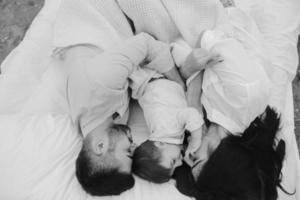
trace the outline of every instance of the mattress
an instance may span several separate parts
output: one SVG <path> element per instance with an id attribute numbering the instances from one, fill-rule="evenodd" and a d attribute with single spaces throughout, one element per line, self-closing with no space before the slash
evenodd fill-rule
<path id="1" fill-rule="evenodd" d="M 65 88 L 60 86 L 65 84 L 66 79 L 63 69 L 56 66 L 51 59 L 51 53 L 56 47 L 79 43 L 91 42 L 104 47 L 113 45 L 123 40 L 114 29 L 118 22 L 110 23 L 99 12 L 94 0 L 46 0 L 43 8 L 34 20 L 20 45 L 13 50 L 1 65 L 0 88 L 0 199 L 11 200 L 27 199 L 32 200 L 48 199 L 97 200 L 113 199 L 132 200 L 153 200 L 168 199 L 177 200 L 192 199 L 179 193 L 174 186 L 174 181 L 162 184 L 153 184 L 135 177 L 136 181 L 134 188 L 123 193 L 119 196 L 97 197 L 90 196 L 82 189 L 75 176 L 75 161 L 80 150 L 82 138 L 76 133 L 65 102 Z M 296 71 L 298 60 L 296 45 L 299 32 L 300 10 L 300 3 L 296 0 L 266 0 L 262 1 L 238 0 L 236 4 L 255 19 L 268 44 L 272 65 L 272 71 L 271 76 L 274 83 L 271 105 L 276 106 L 281 113 L 283 121 L 281 135 L 287 141 L 287 154 L 282 172 L 283 176 L 283 186 L 290 192 L 296 191 L 296 195 L 288 196 L 279 191 L 281 200 L 300 199 L 300 165 L 298 151 L 294 131 L 293 101 L 291 81 Z M 130 121 L 135 142 L 140 143 L 147 137 L 148 133 L 141 109 L 134 102 L 131 106 L 132 114 Z M 128 27 L 123 26 L 123 30 L 128 32 Z"/>

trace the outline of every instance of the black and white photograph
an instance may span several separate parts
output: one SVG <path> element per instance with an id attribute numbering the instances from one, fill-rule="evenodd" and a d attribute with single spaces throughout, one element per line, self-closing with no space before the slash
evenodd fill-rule
<path id="1" fill-rule="evenodd" d="M 300 200 L 300 0 L 0 0 L 0 200 Z"/>

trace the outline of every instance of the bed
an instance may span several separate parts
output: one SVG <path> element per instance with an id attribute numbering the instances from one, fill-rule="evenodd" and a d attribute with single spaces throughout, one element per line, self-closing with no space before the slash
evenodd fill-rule
<path id="1" fill-rule="evenodd" d="M 83 191 L 75 176 L 75 161 L 81 146 L 81 137 L 76 132 L 69 116 L 67 106 L 64 102 L 64 88 L 59 87 L 67 81 L 62 69 L 54 65 L 51 56 L 52 50 L 58 47 L 79 43 L 94 43 L 103 47 L 111 46 L 123 40 L 113 26 L 122 26 L 122 21 L 111 24 L 99 13 L 97 0 L 46 0 L 44 6 L 31 25 L 20 45 L 11 52 L 1 65 L 0 90 L 0 199 L 11 200 L 25 199 L 32 200 L 48 199 L 97 200 L 113 199 L 132 200 L 153 200 L 168 199 L 177 200 L 192 199 L 178 192 L 174 186 L 174 181 L 158 185 L 137 178 L 134 188 L 123 193 L 119 196 L 99 197 L 90 196 Z M 296 191 L 295 195 L 287 196 L 279 190 L 279 200 L 300 200 L 300 161 L 294 131 L 293 100 L 291 82 L 296 72 L 298 62 L 297 49 L 297 39 L 300 32 L 300 2 L 296 0 L 236 0 L 236 5 L 253 17 L 256 21 L 268 45 L 272 64 L 272 70 L 271 77 L 274 83 L 270 105 L 275 106 L 282 114 L 283 123 L 280 136 L 285 138 L 287 145 L 287 154 L 282 172 L 283 176 L 282 184 L 286 190 L 291 192 Z M 140 109 L 135 103 L 130 106 L 133 112 L 130 122 L 135 140 L 139 143 L 147 137 L 147 129 Z M 112 13 L 121 14 L 117 6 Z M 123 27 L 123 31 L 129 31 L 127 27 Z"/>

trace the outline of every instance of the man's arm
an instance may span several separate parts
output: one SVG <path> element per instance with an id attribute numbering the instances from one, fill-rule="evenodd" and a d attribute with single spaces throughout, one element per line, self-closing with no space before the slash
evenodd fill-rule
<path id="1" fill-rule="evenodd" d="M 128 78 L 139 66 L 139 65 L 156 71 L 163 74 L 168 78 L 183 84 L 183 82 L 175 67 L 168 45 L 155 39 L 146 33 L 142 33 L 128 39 L 118 46 L 106 51 L 105 52 L 94 57 L 85 63 L 87 73 L 92 80 L 111 89 L 122 89 L 127 83 Z"/>
<path id="2" fill-rule="evenodd" d="M 138 64 L 154 70 L 162 74 L 172 69 L 175 65 L 170 52 L 169 45 L 165 43 L 156 40 L 148 34 L 144 33 L 141 33 L 137 35 L 130 38 L 116 48 L 112 49 L 109 53 L 118 54 L 118 57 L 124 66 L 126 66 L 129 72 L 130 73 L 138 67 Z"/>
<path id="3" fill-rule="evenodd" d="M 129 75 L 140 66 L 146 68 L 154 70 L 164 75 L 169 79 L 178 82 L 180 85 L 185 86 L 182 79 L 178 72 L 171 54 L 169 45 L 160 41 L 155 40 L 153 37 L 145 33 L 141 33 L 127 40 L 119 47 L 112 51 L 113 52 L 119 53 L 120 58 L 124 64 L 127 68 Z"/>

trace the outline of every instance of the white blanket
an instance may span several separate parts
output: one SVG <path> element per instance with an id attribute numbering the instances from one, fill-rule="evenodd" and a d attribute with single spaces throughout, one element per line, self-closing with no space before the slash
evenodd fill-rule
<path id="1" fill-rule="evenodd" d="M 133 21 L 137 32 L 143 31 L 149 33 L 163 41 L 168 42 L 173 42 L 178 38 L 182 38 L 192 47 L 194 47 L 199 37 L 199 35 L 203 30 L 210 29 L 219 24 L 222 24 L 224 17 L 226 18 L 225 12 L 221 3 L 217 0 L 203 0 L 199 1 L 195 0 L 184 0 L 186 1 L 178 0 L 159 0 L 155 1 L 141 0 L 117 0 L 124 11 Z"/>
<path id="2" fill-rule="evenodd" d="M 86 194 L 81 188 L 75 176 L 75 160 L 81 147 L 81 138 L 75 132 L 65 104 L 63 102 L 64 88 L 59 87 L 64 83 L 65 78 L 61 73 L 61 69 L 53 64 L 50 60 L 51 51 L 58 46 L 64 46 L 77 43 L 95 43 L 106 49 L 131 35 L 130 29 L 116 4 L 111 0 L 46 0 L 44 7 L 34 21 L 21 44 L 12 52 L 1 65 L 2 73 L 0 77 L 0 145 L 0 177 L 0 199 L 28 199 L 32 200 L 39 199 L 73 199 L 126 199 L 130 200 L 165 199 L 191 199 L 180 194 L 175 188 L 172 181 L 161 185 L 152 184 L 137 178 L 135 187 L 119 196 L 115 197 L 93 197 Z M 295 0 L 274 0 L 265 5 L 255 4 L 256 11 L 248 0 L 241 0 L 241 7 L 255 16 L 259 20 L 262 16 L 258 11 L 262 10 L 270 16 L 284 16 L 276 24 L 266 21 L 260 27 L 266 36 L 271 35 L 277 40 L 272 41 L 274 58 L 273 62 L 289 73 L 295 69 L 297 56 L 295 57 L 296 37 L 299 33 L 298 24 L 300 18 L 299 14 L 295 8 L 299 8 L 299 3 Z M 283 130 L 287 143 L 287 156 L 283 171 L 284 175 L 283 185 L 289 191 L 293 191 L 297 186 L 297 191 L 300 191 L 299 176 L 300 169 L 299 158 L 294 133 L 292 98 L 290 81 L 284 73 L 278 73 L 279 79 L 285 87 L 284 91 L 289 95 L 284 96 L 279 92 L 277 98 L 286 97 L 286 102 L 283 111 L 285 120 Z M 141 118 L 137 108 L 133 108 L 135 113 L 131 121 L 133 132 L 141 132 L 146 133 L 145 125 Z M 281 196 L 282 200 L 299 198 L 299 192 L 295 196 Z M 41 104 L 37 106 L 29 103 L 33 100 L 40 99 Z M 276 57 L 277 50 L 281 52 L 280 57 Z M 279 30 L 283 25 L 285 30 Z M 273 11 L 275 4 L 277 8 Z M 142 140 L 142 137 L 135 140 Z"/>

